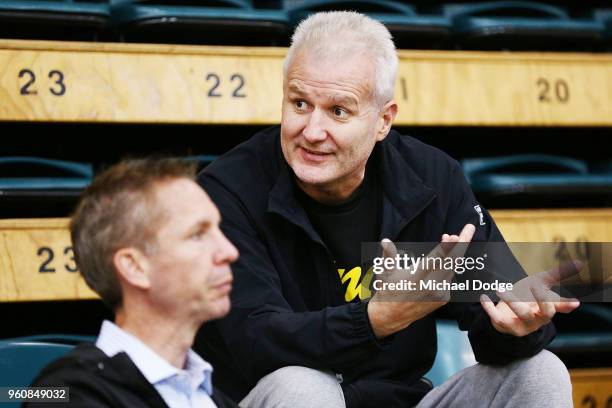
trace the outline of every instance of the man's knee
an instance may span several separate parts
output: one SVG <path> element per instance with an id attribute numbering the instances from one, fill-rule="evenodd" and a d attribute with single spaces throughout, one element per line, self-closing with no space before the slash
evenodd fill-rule
<path id="1" fill-rule="evenodd" d="M 334 407 L 345 407 L 344 398 L 342 390 L 337 380 L 332 374 L 300 366 L 288 366 L 279 369 L 263 377 L 241 403 L 242 407 L 268 406 L 273 407 L 313 407 L 317 406 Z"/>
<path id="2" fill-rule="evenodd" d="M 514 369 L 519 371 L 522 377 L 529 378 L 549 379 L 551 383 L 571 386 L 569 374 L 567 368 L 561 360 L 554 354 L 547 350 L 543 350 L 530 358 L 520 360 L 514 363 Z"/>
<path id="3" fill-rule="evenodd" d="M 544 350 L 533 357 L 516 361 L 511 369 L 510 373 L 512 385 L 515 390 L 519 390 L 524 395 L 518 398 L 526 398 L 535 401 L 539 401 L 539 406 L 572 407 L 572 387 L 568 370 L 562 361 L 556 355 L 546 350 Z"/>

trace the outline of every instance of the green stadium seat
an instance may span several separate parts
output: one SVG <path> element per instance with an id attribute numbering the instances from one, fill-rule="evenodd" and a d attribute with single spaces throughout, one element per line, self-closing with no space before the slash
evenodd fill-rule
<path id="1" fill-rule="evenodd" d="M 133 42 L 174 43 L 228 45 L 286 45 L 287 36 L 287 18 L 284 12 L 279 10 L 253 8 L 251 0 L 111 0 L 112 26 L 123 40 Z"/>
<path id="2" fill-rule="evenodd" d="M 612 161 L 596 161 L 590 165 L 590 172 L 594 174 L 601 174 L 605 175 L 608 174 L 612 174 Z"/>
<path id="3" fill-rule="evenodd" d="M 14 194 L 20 194 L 25 191 L 55 190 L 64 191 L 70 194 L 77 193 L 90 183 L 93 175 L 92 166 L 88 164 L 32 157 L 0 157 L 0 188 L 3 192 L 3 196 Z"/>
<path id="4" fill-rule="evenodd" d="M 68 353 L 76 344 L 95 341 L 93 337 L 52 334 L 0 340 L 0 386 L 7 387 L 7 386 L 24 387 L 29 386 L 38 374 L 46 365 Z M 3 403 L 2 407 L 18 407 L 20 403 Z"/>
<path id="5" fill-rule="evenodd" d="M 90 164 L 72 162 L 31 157 L 0 157 L 0 210 L 3 217 L 66 216 L 71 212 L 72 207 L 82 190 L 91 182 L 93 175 L 93 170 Z"/>
<path id="6" fill-rule="evenodd" d="M 612 356 L 612 309 L 608 304 L 584 303 L 575 312 L 565 315 L 559 315 L 555 317 L 558 333 L 554 340 L 546 348 L 562 357 L 565 362 L 571 366 L 599 366 L 609 364 L 609 358 L 604 361 L 601 356 Z M 456 323 L 452 320 L 439 319 L 437 323 L 437 354 L 433 367 L 425 376 L 436 387 L 459 371 L 476 363 L 467 333 L 459 330 Z M 562 318 L 562 325 L 556 322 Z"/>
<path id="7" fill-rule="evenodd" d="M 106 29 L 110 16 L 110 7 L 107 0 L 1 0 L 0 5 L 0 38 L 46 39 L 77 40 L 95 40 Z"/>
<path id="8" fill-rule="evenodd" d="M 596 49 L 602 46 L 604 27 L 601 22 L 591 19 L 572 19 L 565 9 L 547 4 L 527 1 L 493 1 L 489 2 L 462 4 L 450 4 L 443 7 L 444 14 L 452 21 L 454 35 L 461 48 L 470 49 L 551 50 L 579 50 Z"/>
<path id="9" fill-rule="evenodd" d="M 0 339 L 0 342 L 8 342 L 8 341 L 48 343 L 73 346 L 85 342 L 95 342 L 96 338 L 95 336 L 90 336 L 70 334 L 61 334 L 51 333 L 49 334 L 45 334 L 25 336 L 21 336 L 17 338 L 5 339 Z"/>
<path id="10" fill-rule="evenodd" d="M 435 387 L 441 384 L 457 372 L 476 363 L 467 332 L 459 330 L 455 321 L 441 319 L 437 321 L 437 352 L 434 364 L 430 370 L 425 376 Z"/>
<path id="11" fill-rule="evenodd" d="M 593 15 L 594 20 L 598 21 L 604 25 L 604 40 L 608 51 L 612 50 L 612 8 L 608 8 L 606 9 L 598 9 L 594 10 Z"/>
<path id="12" fill-rule="evenodd" d="M 556 200 L 567 205 L 581 206 L 586 205 L 592 206 L 605 205 L 612 197 L 612 173 L 591 173 L 586 162 L 565 157 L 546 155 L 518 155 L 501 157 L 465 159 L 461 162 L 466 177 L 476 195 L 489 206 L 509 207 L 514 206 L 522 207 L 526 204 L 535 207 L 540 206 L 549 207 L 554 206 Z"/>
<path id="13" fill-rule="evenodd" d="M 398 48 L 441 48 L 449 36 L 451 26 L 450 21 L 447 17 L 440 15 L 425 15 L 417 14 L 412 6 L 401 2 L 388 0 L 284 0 L 284 8 L 289 16 L 292 25 L 295 26 L 310 14 L 323 11 L 344 10 L 356 11 L 367 15 L 382 22 L 392 34 L 395 43 Z"/>
<path id="14" fill-rule="evenodd" d="M 612 306 L 608 303 L 582 303 L 578 309 L 568 315 L 559 315 L 555 317 L 555 324 L 559 333 L 547 348 L 561 357 L 569 366 L 580 367 L 602 367 L 612 365 Z"/>
<path id="15" fill-rule="evenodd" d="M 197 162 L 198 172 L 202 170 L 207 166 L 210 164 L 220 156 L 214 155 L 193 155 L 195 156 L 190 156 L 186 157 L 186 160 L 191 160 Z"/>

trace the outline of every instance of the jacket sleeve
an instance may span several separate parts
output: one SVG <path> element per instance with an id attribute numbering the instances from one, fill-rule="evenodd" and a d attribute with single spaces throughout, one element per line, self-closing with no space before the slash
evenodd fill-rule
<path id="1" fill-rule="evenodd" d="M 116 402 L 109 398 L 103 390 L 100 384 L 85 371 L 72 367 L 68 367 L 41 374 L 33 383 L 31 387 L 68 387 L 69 402 L 27 402 L 22 404 L 22 407 L 31 408 L 61 408 L 66 406 L 81 408 L 108 408 L 117 406 Z"/>
<path id="2" fill-rule="evenodd" d="M 375 338 L 367 316 L 367 302 L 362 302 L 330 307 L 315 311 L 294 311 L 284 295 L 278 272 L 268 252 L 267 247 L 251 221 L 249 213 L 238 199 L 213 177 L 205 174 L 200 175 L 199 181 L 218 207 L 222 216 L 222 229 L 227 238 L 239 249 L 240 257 L 232 266 L 234 277 L 234 287 L 231 294 L 232 308 L 229 315 L 214 323 L 219 335 L 217 340 L 224 343 L 222 348 L 228 350 L 233 359 L 233 364 L 250 384 L 254 385 L 259 378 L 281 367 L 295 365 L 338 372 L 344 367 L 351 366 L 368 357 L 372 351 L 382 346 Z"/>
<path id="3" fill-rule="evenodd" d="M 448 310 L 458 322 L 460 329 L 468 331 L 470 341 L 477 361 L 489 364 L 506 364 L 516 359 L 535 355 L 545 347 L 554 337 L 556 332 L 552 322 L 544 326 L 527 336 L 519 337 L 498 332 L 492 325 L 489 317 L 479 303 L 454 302 L 448 304 Z M 505 242 L 502 235 L 488 211 L 477 202 L 471 189 L 465 178 L 459 165 L 456 162 L 451 178 L 451 193 L 445 226 L 445 231 L 451 234 L 458 234 L 466 223 L 473 223 L 477 229 L 472 242 Z M 524 271 L 510 250 L 507 245 L 496 246 L 495 260 L 505 271 L 512 270 L 516 280 L 526 276 Z"/>

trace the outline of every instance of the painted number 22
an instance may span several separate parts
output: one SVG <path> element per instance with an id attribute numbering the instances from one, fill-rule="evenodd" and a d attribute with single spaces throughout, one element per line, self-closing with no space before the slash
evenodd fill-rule
<path id="1" fill-rule="evenodd" d="M 230 81 L 233 85 L 233 90 L 230 97 L 237 98 L 243 98 L 247 96 L 244 92 L 243 89 L 245 82 L 243 75 L 237 73 L 230 76 Z M 215 73 L 208 73 L 206 77 L 206 81 L 210 84 L 207 95 L 212 98 L 217 98 L 223 96 L 218 89 L 221 83 L 220 77 Z"/>

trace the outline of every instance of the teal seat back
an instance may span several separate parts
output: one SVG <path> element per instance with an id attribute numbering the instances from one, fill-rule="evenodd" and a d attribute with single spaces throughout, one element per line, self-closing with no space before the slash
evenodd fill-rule
<path id="1" fill-rule="evenodd" d="M 459 330 L 456 323 L 450 320 L 438 320 L 437 325 L 437 353 L 433 368 L 424 376 L 428 379 L 436 386 L 441 384 L 457 372 L 476 363 L 476 361 L 466 332 Z"/>
<path id="2" fill-rule="evenodd" d="M 71 350 L 73 346 L 62 344 L 31 342 L 23 341 L 25 342 L 18 342 L 0 343 L 0 383 L 4 386 L 28 386 L 42 369 L 45 366 L 52 361 L 57 359 Z"/>
<path id="3" fill-rule="evenodd" d="M 604 9 L 598 9 L 594 10 L 593 14 L 593 18 L 604 26 L 604 35 L 605 41 L 608 47 L 609 52 L 612 48 L 612 8 L 606 8 Z"/>
<path id="4" fill-rule="evenodd" d="M 549 344 L 547 348 L 552 351 L 559 354 L 565 354 L 572 353 L 582 355 L 591 353 L 595 354 L 599 353 L 604 354 L 612 353 L 612 308 L 607 303 L 589 303 L 583 302 L 580 307 L 569 315 L 565 316 L 565 325 L 564 330 L 559 330 L 554 340 Z"/>
<path id="5" fill-rule="evenodd" d="M 0 157 L 0 189 L 5 190 L 44 190 L 57 189 L 80 190 L 84 188 L 91 182 L 93 175 L 93 169 L 90 164 L 70 162 L 59 160 L 55 160 L 33 157 Z"/>
<path id="6" fill-rule="evenodd" d="M 418 45 L 418 39 L 427 39 L 441 41 L 447 38 L 451 28 L 450 20 L 441 14 L 435 15 L 424 15 L 416 13 L 415 8 L 403 2 L 391 0 L 284 0 L 283 7 L 289 17 L 291 24 L 295 26 L 308 15 L 318 12 L 341 10 L 348 10 L 360 12 L 385 24 L 393 35 L 396 46 L 403 48 L 413 45 Z"/>
<path id="7" fill-rule="evenodd" d="M 12 386 L 17 387 L 26 387 L 30 385 L 40 372 L 46 365 L 59 358 L 71 351 L 76 343 L 93 339 L 88 337 L 74 336 L 51 335 L 49 336 L 35 336 L 11 339 L 0 340 L 0 385 L 6 387 Z M 20 406 L 19 403 L 4 403 L 0 406 L 8 408 L 16 408 Z"/>
<path id="8" fill-rule="evenodd" d="M 95 342 L 95 337 L 75 335 L 51 334 L 46 335 L 39 335 L 0 340 L 0 386 L 18 386 L 22 387 L 29 386 L 38 374 L 46 365 L 68 353 L 77 344 L 85 342 Z"/>
<path id="9" fill-rule="evenodd" d="M 225 45 L 276 45 L 280 42 L 286 41 L 288 20 L 286 14 L 281 10 L 255 8 L 250 0 L 149 0 L 145 1 L 129 0 L 111 0 L 111 27 L 124 40 L 129 42 L 206 44 Z"/>
<path id="10" fill-rule="evenodd" d="M 100 0 L 96 1 L 86 0 L 4 0 L 0 2 L 0 10 L 28 12 L 51 12 L 59 14 L 72 15 L 94 15 L 104 18 L 108 18 L 110 14 L 110 8 L 108 2 Z"/>
<path id="11" fill-rule="evenodd" d="M 463 4 L 451 4 L 443 7 L 444 14 L 452 21 L 452 32 L 466 45 L 491 45 L 500 49 L 506 48 L 515 49 L 557 49 L 565 47 L 572 49 L 587 47 L 595 48 L 600 47 L 603 40 L 605 28 L 601 22 L 591 18 L 577 19 L 571 17 L 564 8 L 533 1 L 492 1 L 486 2 Z"/>
<path id="12" fill-rule="evenodd" d="M 609 195 L 612 190 L 612 171 L 590 172 L 587 163 L 581 160 L 558 156 L 533 154 L 497 157 L 464 159 L 461 163 L 464 173 L 474 192 L 478 194 L 493 196 L 503 196 L 527 194 L 561 194 L 587 197 L 597 195 Z"/>
<path id="13" fill-rule="evenodd" d="M 285 14 L 277 10 L 258 9 L 254 8 L 250 0 L 218 0 L 211 2 L 194 0 L 186 1 L 150 0 L 146 1 L 130 0 L 111 0 L 111 18 L 113 25 L 118 26 L 128 24 L 135 24 L 146 21 L 157 21 L 161 19 L 173 19 L 167 23 L 179 23 L 183 21 L 201 21 L 203 25 L 206 19 L 242 21 L 245 25 L 261 21 L 268 21 L 269 23 L 286 24 L 287 20 Z"/>

